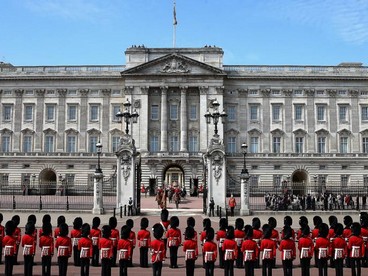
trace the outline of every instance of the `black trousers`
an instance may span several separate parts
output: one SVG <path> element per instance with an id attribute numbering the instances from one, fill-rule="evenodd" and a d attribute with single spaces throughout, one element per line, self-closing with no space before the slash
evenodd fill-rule
<path id="1" fill-rule="evenodd" d="M 98 246 L 93 246 L 92 251 L 92 266 L 98 266 L 99 264 L 99 250 Z"/>
<path id="2" fill-rule="evenodd" d="M 262 262 L 262 276 L 272 276 L 273 263 L 273 259 L 264 259 Z"/>
<path id="3" fill-rule="evenodd" d="M 209 213 L 209 217 L 212 217 L 210 216 L 214 217 L 215 216 L 214 213 L 214 208 L 210 208 Z"/>
<path id="4" fill-rule="evenodd" d="M 52 257 L 50 256 L 43 256 L 42 259 L 42 263 L 41 261 L 42 267 L 42 276 L 51 276 L 51 261 Z"/>
<path id="5" fill-rule="evenodd" d="M 128 262 L 129 262 L 128 266 L 131 267 L 133 267 L 133 261 L 132 263 L 134 250 L 135 247 L 132 247 L 130 253 L 130 258 Z"/>
<path id="6" fill-rule="evenodd" d="M 206 263 L 205 264 L 205 276 L 214 276 L 214 266 L 215 266 L 214 262 L 208 262 Z"/>
<path id="7" fill-rule="evenodd" d="M 162 268 L 162 262 L 154 262 L 152 265 L 153 272 L 153 276 L 161 276 Z"/>
<path id="8" fill-rule="evenodd" d="M 284 260 L 282 261 L 284 276 L 292 276 L 293 261 L 291 260 Z"/>
<path id="9" fill-rule="evenodd" d="M 81 274 L 81 276 L 89 276 L 90 263 L 90 259 L 88 258 L 80 258 Z"/>
<path id="10" fill-rule="evenodd" d="M 241 247 L 238 247 L 238 255 L 236 261 L 236 267 L 239 268 L 243 268 L 243 252 L 241 251 Z"/>
<path id="11" fill-rule="evenodd" d="M 326 258 L 321 258 L 323 259 L 318 259 L 318 266 L 319 276 L 327 276 L 328 266 L 327 261 L 329 260 Z"/>
<path id="12" fill-rule="evenodd" d="M 111 276 L 111 259 L 107 258 L 105 258 L 101 260 L 101 276 Z"/>
<path id="13" fill-rule="evenodd" d="M 112 267 L 116 267 L 117 251 L 117 247 L 113 247 L 113 255 L 111 259 L 111 265 Z"/>
<path id="14" fill-rule="evenodd" d="M 73 246 L 73 252 L 74 266 L 80 266 L 80 251 L 78 250 L 78 246 Z"/>
<path id="15" fill-rule="evenodd" d="M 122 276 L 127 276 L 128 274 L 128 269 L 129 261 L 127 260 L 120 260 L 119 263 L 120 270 L 119 273 L 120 271 L 119 275 Z"/>
<path id="16" fill-rule="evenodd" d="M 16 259 L 15 256 L 6 256 L 4 257 L 5 261 L 5 276 L 12 276 L 13 274 L 13 267 L 15 263 Z"/>
<path id="17" fill-rule="evenodd" d="M 177 265 L 177 257 L 178 247 L 176 246 L 171 246 L 173 247 L 169 247 L 170 251 L 170 266 L 172 267 L 176 267 Z"/>
<path id="18" fill-rule="evenodd" d="M 195 260 L 186 260 L 186 276 L 194 276 L 195 262 Z"/>
<path id="19" fill-rule="evenodd" d="M 344 263 L 343 265 L 344 259 L 342 258 L 338 259 L 336 259 L 334 260 L 335 268 L 336 276 L 343 276 L 343 269 Z"/>
<path id="20" fill-rule="evenodd" d="M 245 276 L 254 276 L 255 261 L 246 261 L 245 263 L 244 261 L 245 272 Z"/>
<path id="21" fill-rule="evenodd" d="M 352 274 L 350 275 L 355 276 L 361 276 L 361 259 L 357 258 L 350 258 L 351 266 L 351 270 Z"/>
<path id="22" fill-rule="evenodd" d="M 2 254 L 3 248 L 4 247 L 0 246 L 0 264 L 2 264 L 2 258 L 3 252 Z"/>
<path id="23" fill-rule="evenodd" d="M 24 275 L 27 276 L 32 276 L 33 274 L 33 265 L 34 257 L 31 255 L 26 255 L 28 256 L 24 256 Z"/>
<path id="24" fill-rule="evenodd" d="M 224 260 L 224 276 L 234 276 L 234 260 Z"/>
<path id="25" fill-rule="evenodd" d="M 143 267 L 148 267 L 148 247 L 140 247 L 140 266 Z"/>
<path id="26" fill-rule="evenodd" d="M 310 276 L 310 266 L 311 258 L 302 258 L 300 259 L 301 269 L 301 276 Z"/>
<path id="27" fill-rule="evenodd" d="M 224 268 L 224 252 L 220 247 L 219 249 L 219 264 L 220 268 Z"/>
<path id="28" fill-rule="evenodd" d="M 59 272 L 59 276 L 67 276 L 68 261 L 68 257 L 66 256 L 61 256 L 59 257 L 58 258 L 58 264 Z"/>

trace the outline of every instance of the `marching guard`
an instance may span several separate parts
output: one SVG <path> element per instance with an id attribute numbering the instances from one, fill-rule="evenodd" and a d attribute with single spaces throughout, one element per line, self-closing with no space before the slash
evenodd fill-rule
<path id="1" fill-rule="evenodd" d="M 149 226 L 149 221 L 147 218 L 143 217 L 140 223 L 141 229 L 137 234 L 138 246 L 140 250 L 140 266 L 143 267 L 148 267 L 148 250 L 150 246 L 151 238 L 151 233 L 147 230 L 148 224 Z"/>

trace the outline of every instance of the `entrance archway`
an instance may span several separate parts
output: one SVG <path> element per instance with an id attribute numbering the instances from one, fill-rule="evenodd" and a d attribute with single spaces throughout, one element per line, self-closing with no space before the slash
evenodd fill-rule
<path id="1" fill-rule="evenodd" d="M 294 171 L 291 178 L 293 194 L 298 195 L 304 195 L 306 194 L 306 190 L 308 179 L 308 175 L 306 171 L 302 170 L 298 170 Z"/>
<path id="2" fill-rule="evenodd" d="M 182 167 L 176 164 L 174 165 L 168 166 L 164 172 L 163 178 L 165 185 L 177 187 L 181 188 L 181 189 L 185 187 L 185 178 L 184 171 Z"/>
<path id="3" fill-rule="evenodd" d="M 56 192 L 57 184 L 57 180 L 56 173 L 51 169 L 45 169 L 40 173 L 39 178 L 39 189 L 41 193 L 41 194 L 48 195 L 54 195 Z"/>

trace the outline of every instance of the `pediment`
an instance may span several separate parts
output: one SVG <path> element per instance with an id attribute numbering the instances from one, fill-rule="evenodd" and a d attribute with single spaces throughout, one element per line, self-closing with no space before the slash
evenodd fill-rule
<path id="1" fill-rule="evenodd" d="M 7 128 L 4 128 L 0 130 L 0 133 L 3 134 L 8 134 L 8 135 L 13 133 L 13 131 Z"/>
<path id="2" fill-rule="evenodd" d="M 325 136 L 327 136 L 329 133 L 329 131 L 323 128 L 320 129 L 314 132 L 318 135 Z"/>
<path id="3" fill-rule="evenodd" d="M 351 131 L 345 128 L 340 130 L 337 132 L 340 136 L 349 136 L 353 133 Z"/>
<path id="4" fill-rule="evenodd" d="M 197 75 L 225 75 L 224 71 L 220 69 L 187 57 L 180 54 L 174 53 L 153 60 L 139 65 L 121 72 L 121 76 L 136 75 Z"/>
<path id="5" fill-rule="evenodd" d="M 284 131 L 278 128 L 275 129 L 270 132 L 272 135 L 278 136 L 282 136 L 286 133 Z"/>
<path id="6" fill-rule="evenodd" d="M 299 128 L 293 131 L 294 135 L 300 135 L 305 136 L 307 133 L 308 132 L 303 129 Z"/>

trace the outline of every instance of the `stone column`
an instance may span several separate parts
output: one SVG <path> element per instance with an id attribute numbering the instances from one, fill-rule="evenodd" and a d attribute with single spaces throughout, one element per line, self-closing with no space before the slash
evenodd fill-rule
<path id="1" fill-rule="evenodd" d="M 208 87 L 201 86 L 203 87 L 199 87 L 200 97 L 199 117 L 200 125 L 200 133 L 199 150 L 202 152 L 206 152 L 208 147 L 208 126 L 206 122 L 206 120 L 204 116 L 208 109 L 207 97 L 208 91 Z"/>
<path id="2" fill-rule="evenodd" d="M 270 144 L 270 139 L 272 139 L 270 132 L 271 131 L 270 126 L 271 128 L 270 107 L 270 99 L 271 89 L 262 89 L 261 92 L 263 96 L 263 101 L 262 112 L 260 112 L 261 116 L 263 116 L 263 127 L 262 131 L 264 136 L 263 143 L 263 145 L 264 153 L 268 153 L 272 152 L 272 141 Z"/>
<path id="3" fill-rule="evenodd" d="M 111 89 L 103 89 L 101 90 L 103 97 L 103 103 L 101 108 L 102 108 L 100 113 L 101 117 L 99 117 L 100 127 L 102 130 L 100 140 L 108 142 L 107 141 L 109 140 L 108 134 L 110 129 L 111 121 L 110 116 L 106 116 L 105 114 L 111 114 L 111 108 L 110 104 L 111 94 Z M 103 147 L 109 148 L 108 147 L 107 143 L 102 145 L 104 146 Z M 108 136 L 106 138 L 105 134 L 106 135 Z"/>
<path id="4" fill-rule="evenodd" d="M 308 130 L 307 128 L 308 134 L 305 139 L 308 139 L 307 149 L 307 153 L 313 153 L 317 152 L 316 146 L 315 135 L 315 130 L 316 125 L 315 124 L 316 120 L 315 115 L 315 100 L 314 98 L 315 94 L 315 90 L 313 89 L 307 89 L 309 90 L 305 90 L 305 92 L 307 96 L 307 103 L 305 107 L 305 111 L 307 114 Z"/>
<path id="5" fill-rule="evenodd" d="M 104 214 L 103 201 L 103 176 L 102 172 L 98 172 L 96 171 L 94 175 L 94 206 L 92 212 L 94 214 Z"/>
<path id="6" fill-rule="evenodd" d="M 292 106 L 293 108 L 292 100 L 292 96 L 293 90 L 291 89 L 283 89 L 282 93 L 283 92 L 285 96 L 285 102 L 284 106 L 285 110 L 285 115 L 283 119 L 285 122 L 285 131 L 287 135 L 285 135 L 285 139 L 288 139 L 284 141 L 285 149 L 284 153 L 289 153 L 293 152 L 293 147 L 294 143 L 293 138 L 294 138 L 292 133 L 293 129 L 293 121 Z M 291 136 L 287 137 L 288 133 Z"/>
<path id="7" fill-rule="evenodd" d="M 140 87 L 141 93 L 141 106 L 139 114 L 140 120 L 139 119 L 140 126 L 137 128 L 145 131 L 141 132 L 140 139 L 141 137 L 140 150 L 142 152 L 148 152 L 149 146 L 149 133 L 148 129 L 149 123 L 148 125 L 149 119 L 149 112 L 150 108 L 149 103 L 149 98 L 148 91 L 149 93 L 149 88 L 150 87 L 146 86 L 144 87 Z"/>
<path id="8" fill-rule="evenodd" d="M 241 180 L 241 197 L 240 214 L 241 216 L 250 215 L 249 202 L 249 182 L 247 179 L 243 178 Z"/>
<path id="9" fill-rule="evenodd" d="M 36 138 L 35 139 L 35 148 L 34 146 L 35 151 L 42 151 L 43 132 L 44 112 L 44 97 L 46 90 L 44 89 L 36 89 L 35 92 L 37 96 L 37 101 L 36 108 L 35 113 L 36 111 L 35 124 L 36 124 L 35 129 L 35 136 L 40 136 Z"/>
<path id="10" fill-rule="evenodd" d="M 182 87 L 180 88 L 181 94 L 181 124 L 180 151 L 182 152 L 186 152 L 187 150 L 187 103 L 186 99 L 187 87 Z"/>
<path id="11" fill-rule="evenodd" d="M 168 123 L 167 116 L 168 116 L 167 111 L 167 93 L 168 87 L 161 87 L 161 146 L 160 151 L 162 152 L 166 152 L 167 150 L 167 121 Z"/>
<path id="12" fill-rule="evenodd" d="M 23 120 L 22 115 L 23 106 L 22 105 L 22 98 L 24 91 L 23 89 L 18 89 L 14 91 L 16 96 L 15 104 L 13 109 L 14 115 L 14 140 L 13 145 L 14 151 L 18 152 L 22 152 L 21 133 L 20 135 Z"/>
<path id="13" fill-rule="evenodd" d="M 64 147 L 65 141 L 65 135 L 66 115 L 66 98 L 67 89 L 58 89 L 56 90 L 59 95 L 59 100 L 58 104 L 57 117 L 58 122 L 57 124 L 58 128 L 57 130 L 58 134 L 56 151 L 59 152 L 63 152 L 67 149 Z"/>
<path id="14" fill-rule="evenodd" d="M 89 109 L 87 101 L 88 101 L 88 97 L 89 89 L 80 89 L 79 91 L 81 95 L 80 109 L 79 120 L 79 129 L 80 133 L 86 133 L 89 120 Z M 80 138 L 79 145 L 79 151 L 82 152 L 88 152 L 88 146 L 85 144 L 88 144 L 88 134 L 84 135 L 79 135 L 79 140 Z"/>
<path id="15" fill-rule="evenodd" d="M 358 153 L 360 152 L 359 148 L 360 148 L 359 124 L 355 124 L 351 122 L 359 122 L 359 111 L 360 107 L 358 101 L 359 90 L 350 90 L 349 92 L 351 96 L 351 118 L 349 118 L 349 121 L 352 128 L 352 134 L 357 138 L 351 138 L 351 152 L 354 153 Z"/>
<path id="16" fill-rule="evenodd" d="M 333 89 L 329 90 L 327 90 L 327 91 L 329 95 L 329 104 L 328 108 L 326 105 L 326 115 L 325 113 L 326 118 L 326 122 L 329 123 L 330 128 L 329 129 L 330 133 L 329 146 L 330 150 L 326 150 L 328 151 L 326 152 L 335 153 L 339 152 L 339 143 L 337 140 L 338 137 L 339 139 L 339 135 L 337 135 L 337 112 L 336 97 L 337 91 Z"/>

